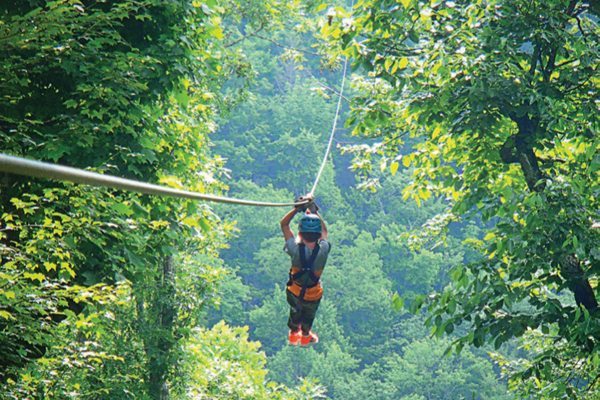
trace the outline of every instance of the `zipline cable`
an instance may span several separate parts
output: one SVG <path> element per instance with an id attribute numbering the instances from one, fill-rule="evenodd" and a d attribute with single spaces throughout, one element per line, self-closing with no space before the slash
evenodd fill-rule
<path id="1" fill-rule="evenodd" d="M 331 150 L 336 129 L 338 119 L 341 108 L 342 100 L 344 98 L 343 94 L 345 83 L 348 62 L 348 58 L 346 55 L 344 62 L 342 77 L 337 106 L 332 128 L 329 139 L 326 151 L 321 164 L 313 185 L 309 193 L 311 197 L 313 197 L 319 182 L 322 173 L 325 167 L 329 155 Z M 351 11 L 354 7 L 354 0 L 352 0 L 351 7 Z"/>
<path id="2" fill-rule="evenodd" d="M 232 198 L 176 189 L 164 186 L 87 171 L 75 168 L 21 158 L 0 153 L 0 171 L 20 175 L 51 179 L 83 184 L 119 189 L 153 195 L 186 198 L 190 199 L 251 206 L 274 207 L 294 206 L 306 204 L 307 201 L 284 203 L 266 202 Z"/>
<path id="3" fill-rule="evenodd" d="M 338 100 L 336 112 L 334 117 L 333 124 L 328 143 L 327 148 L 318 172 L 311 190 L 309 193 L 312 196 L 314 196 L 315 191 L 319 182 L 321 175 L 325 167 L 329 155 L 331 150 L 336 129 L 338 119 L 341 108 L 342 101 L 347 69 L 348 57 L 346 57 L 344 62 L 342 75 L 341 86 L 340 85 Z"/>

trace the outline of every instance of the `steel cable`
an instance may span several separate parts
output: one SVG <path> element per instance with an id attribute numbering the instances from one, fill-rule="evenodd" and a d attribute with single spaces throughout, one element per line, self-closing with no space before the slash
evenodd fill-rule
<path id="1" fill-rule="evenodd" d="M 119 189 L 153 195 L 187 198 L 197 200 L 253 206 L 274 207 L 294 206 L 306 204 L 307 201 L 284 203 L 256 201 L 219 196 L 177 189 L 164 186 L 87 171 L 75 168 L 21 158 L 0 153 L 0 171 L 21 175 L 65 181 L 82 184 Z"/>

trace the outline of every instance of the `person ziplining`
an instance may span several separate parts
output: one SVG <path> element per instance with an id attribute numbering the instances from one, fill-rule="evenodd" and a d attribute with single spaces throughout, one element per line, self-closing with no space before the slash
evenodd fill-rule
<path id="1" fill-rule="evenodd" d="M 312 331 L 313 324 L 323 293 L 323 289 L 320 281 L 331 247 L 328 241 L 328 233 L 325 222 L 318 213 L 318 207 L 314 202 L 312 193 L 300 198 L 300 200 L 308 200 L 307 204 L 296 206 L 283 217 L 280 223 L 285 242 L 284 251 L 291 257 L 291 265 L 286 293 L 287 301 L 290 306 L 288 322 L 289 331 L 288 340 L 291 345 L 298 345 L 305 346 L 319 341 L 317 334 Z M 297 239 L 290 227 L 290 223 L 297 213 L 302 213 L 298 226 L 299 233 Z"/>

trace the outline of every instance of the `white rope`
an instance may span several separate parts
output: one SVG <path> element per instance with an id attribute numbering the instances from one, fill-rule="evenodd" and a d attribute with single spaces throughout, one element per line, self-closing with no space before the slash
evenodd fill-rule
<path id="1" fill-rule="evenodd" d="M 312 196 L 314 196 L 315 191 L 319 182 L 321 175 L 325 167 L 329 155 L 331 150 L 335 133 L 342 102 L 348 61 L 348 59 L 346 56 L 344 63 L 342 76 L 341 85 L 339 92 L 337 107 L 334 119 L 333 124 L 325 154 L 311 190 L 309 193 Z"/>

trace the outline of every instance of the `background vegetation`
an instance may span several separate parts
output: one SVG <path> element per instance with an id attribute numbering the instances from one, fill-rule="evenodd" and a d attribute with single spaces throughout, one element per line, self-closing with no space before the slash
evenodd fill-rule
<path id="1" fill-rule="evenodd" d="M 341 79 L 340 60 L 350 56 L 352 67 L 334 152 L 316 193 L 334 245 L 324 276 L 325 295 L 314 326 L 322 342 L 308 349 L 287 346 L 285 284 L 289 264 L 277 222 L 286 210 L 213 205 L 0 175 L 0 398 L 163 399 L 428 399 L 597 398 L 600 369 L 598 309 L 599 234 L 598 76 L 598 11 L 595 4 L 579 1 L 522 2 L 503 0 L 469 2 L 360 0 L 353 9 L 342 3 L 263 1 L 31 1 L 0 4 L 0 141 L 4 152 L 197 191 L 284 202 L 309 191 L 325 148 Z"/>

